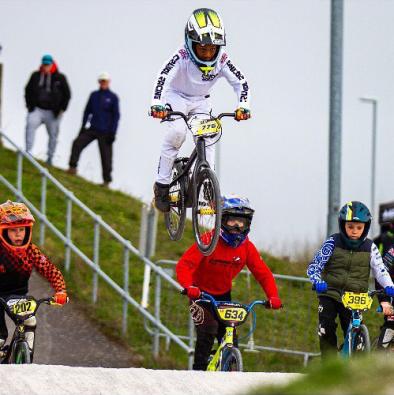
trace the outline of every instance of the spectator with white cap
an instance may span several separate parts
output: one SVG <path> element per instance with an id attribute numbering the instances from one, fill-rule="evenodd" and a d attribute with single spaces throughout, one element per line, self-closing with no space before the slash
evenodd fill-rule
<path id="1" fill-rule="evenodd" d="M 73 175 L 77 174 L 77 166 L 82 150 L 94 140 L 98 141 L 102 164 L 103 186 L 107 187 L 112 180 L 111 176 L 112 168 L 112 146 L 115 139 L 118 123 L 120 117 L 119 108 L 119 100 L 116 94 L 110 90 L 110 76 L 107 72 L 103 72 L 98 77 L 99 89 L 91 93 L 83 115 L 82 126 L 79 134 L 73 143 L 69 165 L 68 173 Z"/>
<path id="2" fill-rule="evenodd" d="M 71 95 L 69 86 L 65 75 L 59 72 L 57 65 L 51 55 L 47 54 L 42 57 L 40 68 L 38 71 L 33 72 L 25 88 L 25 94 L 26 106 L 28 110 L 26 126 L 26 151 L 31 152 L 33 146 L 36 129 L 41 125 L 45 124 L 49 136 L 47 158 L 47 164 L 52 165 L 53 156 L 56 148 L 60 122 L 63 113 L 67 108 Z"/>

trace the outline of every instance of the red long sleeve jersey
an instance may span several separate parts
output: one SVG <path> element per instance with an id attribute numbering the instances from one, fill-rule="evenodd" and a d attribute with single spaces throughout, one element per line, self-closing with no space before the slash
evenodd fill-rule
<path id="1" fill-rule="evenodd" d="M 220 238 L 216 248 L 210 256 L 204 256 L 198 249 L 196 243 L 186 251 L 180 259 L 176 266 L 176 270 L 178 282 L 185 288 L 193 285 L 213 295 L 222 295 L 231 290 L 232 286 L 232 281 L 244 267 L 246 265 L 264 290 L 268 298 L 273 297 L 278 297 L 278 292 L 274 278 L 269 268 L 262 259 L 253 243 L 248 239 L 238 247 L 234 248 L 230 247 Z"/>
<path id="2" fill-rule="evenodd" d="M 63 276 L 59 269 L 42 253 L 36 245 L 30 244 L 27 248 L 25 257 L 19 257 L 13 254 L 0 243 L 0 295 L 21 294 L 26 294 L 28 291 L 28 282 L 34 267 L 44 278 L 46 278 L 55 292 L 65 291 L 66 287 Z"/>

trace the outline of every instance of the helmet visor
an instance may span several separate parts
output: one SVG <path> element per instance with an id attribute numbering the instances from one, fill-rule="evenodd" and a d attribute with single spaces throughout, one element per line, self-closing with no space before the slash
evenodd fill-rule
<path id="1" fill-rule="evenodd" d="M 231 233 L 236 233 L 243 232 L 249 228 L 250 224 L 250 220 L 246 217 L 237 216 L 233 216 L 229 215 L 231 216 L 224 216 L 222 222 L 226 229 Z"/>

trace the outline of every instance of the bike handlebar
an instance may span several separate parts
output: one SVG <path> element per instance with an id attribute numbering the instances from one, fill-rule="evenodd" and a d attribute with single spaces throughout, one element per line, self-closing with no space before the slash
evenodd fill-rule
<path id="1" fill-rule="evenodd" d="M 386 294 L 385 293 L 384 289 L 379 290 L 375 290 L 369 291 L 368 289 L 368 295 L 372 297 L 376 295 Z M 341 293 L 342 294 L 346 291 L 335 289 L 337 288 L 329 287 L 328 286 L 327 291 L 323 292 L 318 292 L 319 295 L 325 295 L 328 290 L 333 290 Z M 313 292 L 314 291 L 316 290 L 314 284 L 312 287 Z"/>
<path id="2" fill-rule="evenodd" d="M 183 118 L 186 123 L 188 122 L 188 116 L 182 112 L 176 111 L 168 111 L 165 119 L 167 119 L 171 116 L 179 116 Z M 218 116 L 214 117 L 213 118 L 213 119 L 217 119 L 219 120 L 224 117 L 231 117 L 235 119 L 235 112 L 231 112 L 233 113 L 220 113 Z"/>
<path id="3" fill-rule="evenodd" d="M 230 301 L 217 301 L 213 296 L 208 293 L 202 291 L 200 297 L 196 300 L 199 301 L 207 301 L 216 305 L 221 302 L 226 303 Z M 248 311 L 248 312 L 252 310 L 255 305 L 262 305 L 268 307 L 269 307 L 269 302 L 266 300 L 256 300 L 251 303 L 247 305 L 243 305 Z M 187 290 L 185 287 L 181 292 L 182 295 L 187 295 Z"/>
<path id="4" fill-rule="evenodd" d="M 36 303 L 36 308 L 34 312 L 34 315 L 42 303 L 49 304 L 55 304 L 53 298 L 51 297 L 43 298 L 36 300 L 34 297 L 17 295 L 9 295 L 11 296 L 7 299 L 9 300 L 14 298 L 15 299 L 30 299 L 35 301 Z M 7 300 L 1 297 L 0 298 L 0 304 L 11 318 L 17 316 L 17 314 L 14 314 L 11 310 L 7 303 Z M 27 316 L 23 319 L 26 319 L 33 315 L 31 314 L 27 314 Z"/>

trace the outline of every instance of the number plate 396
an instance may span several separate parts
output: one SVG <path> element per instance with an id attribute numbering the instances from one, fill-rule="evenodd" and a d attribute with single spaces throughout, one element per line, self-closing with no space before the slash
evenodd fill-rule
<path id="1" fill-rule="evenodd" d="M 355 310 L 367 310 L 371 307 L 373 299 L 367 294 L 369 293 L 361 293 L 345 292 L 342 297 L 342 301 L 345 307 L 348 308 Z"/>

